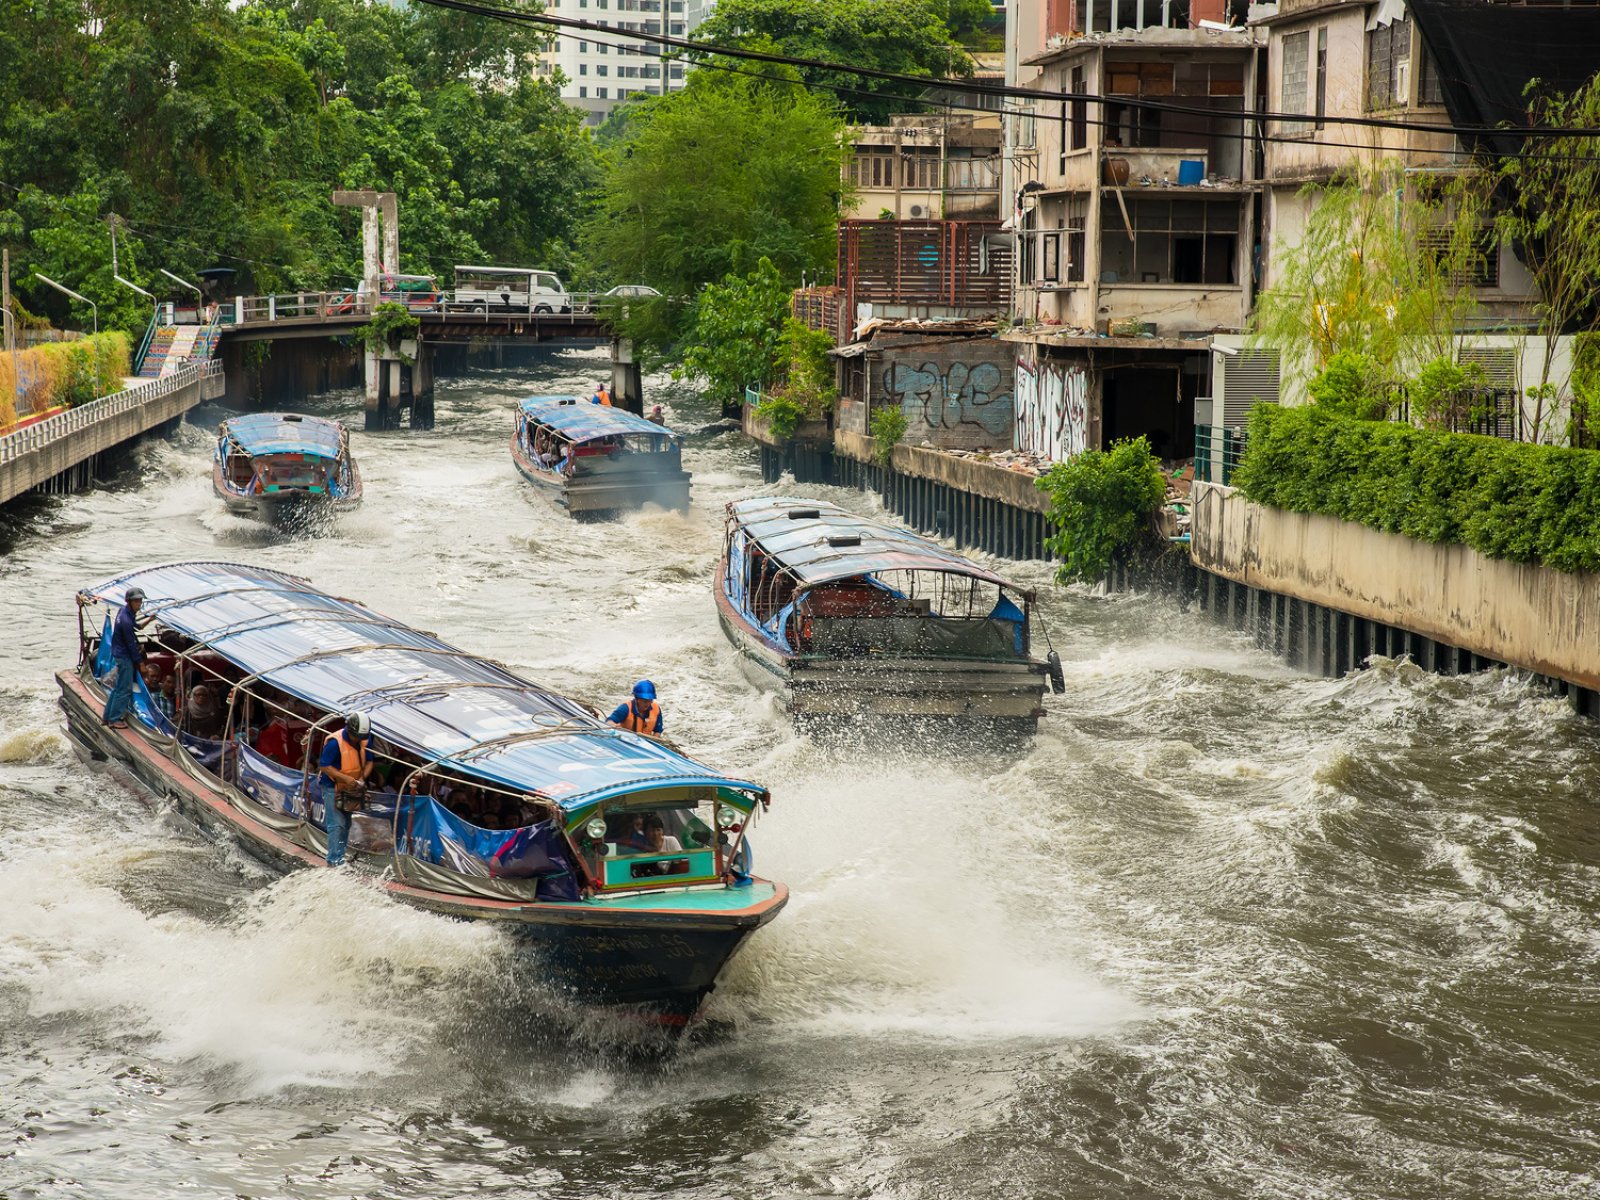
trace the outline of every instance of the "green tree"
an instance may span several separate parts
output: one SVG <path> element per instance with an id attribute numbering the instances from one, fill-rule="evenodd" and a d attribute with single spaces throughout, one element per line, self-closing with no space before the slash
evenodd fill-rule
<path id="1" fill-rule="evenodd" d="M 1385 163 L 1356 172 L 1328 186 L 1312 185 L 1304 193 L 1316 200 L 1299 241 L 1272 249 L 1276 283 L 1259 296 L 1251 326 L 1256 342 L 1296 351 L 1284 354 L 1285 374 L 1305 383 L 1342 356 L 1346 367 L 1359 361 L 1366 384 L 1381 391 L 1398 386 L 1421 360 L 1455 356 L 1478 301 L 1472 282 L 1484 254 L 1489 180 L 1471 173 L 1437 189 L 1408 182 L 1399 163 Z"/>
<path id="2" fill-rule="evenodd" d="M 1046 538 L 1046 547 L 1061 560 L 1056 572 L 1058 582 L 1095 581 L 1107 575 L 1117 554 L 1133 547 L 1152 534 L 1151 519 L 1165 496 L 1166 481 L 1145 437 L 1114 442 L 1109 451 L 1089 450 L 1055 465 L 1035 482 L 1051 497 L 1048 518 L 1055 531 Z"/>
<path id="3" fill-rule="evenodd" d="M 952 6 L 959 24 L 973 19 L 978 6 L 963 0 L 723 0 L 694 33 L 695 40 L 715 45 L 777 51 L 792 57 L 865 67 L 927 79 L 971 76 L 974 66 L 970 57 L 951 35 Z M 848 72 L 806 66 L 801 76 L 809 87 L 835 90 L 851 122 L 884 124 L 890 114 L 914 108 L 922 87 L 864 78 Z M 726 65 L 727 59 L 691 54 L 692 59 Z"/>
<path id="4" fill-rule="evenodd" d="M 764 387 L 773 377 L 791 290 L 774 264 L 764 257 L 753 271 L 743 278 L 730 274 L 719 284 L 708 285 L 698 294 L 689 320 L 680 375 L 702 381 L 707 395 L 729 410 L 742 403 L 746 386 Z"/>
<path id="5" fill-rule="evenodd" d="M 1502 159 L 1500 174 L 1512 199 L 1498 220 L 1501 233 L 1522 247 L 1539 292 L 1539 330 L 1544 340 L 1539 383 L 1528 389 L 1535 402 L 1534 440 L 1545 435 L 1546 404 L 1560 388 L 1554 374 L 1558 335 L 1600 330 L 1600 137 L 1528 138 L 1518 155 Z M 1600 128 L 1600 80 L 1599 76 L 1569 95 L 1537 95 L 1537 80 L 1530 83 L 1529 124 L 1559 128 Z"/>
<path id="6" fill-rule="evenodd" d="M 751 272 L 766 258 L 784 280 L 797 281 L 801 273 L 826 271 L 833 258 L 843 144 L 839 117 L 829 104 L 790 81 L 770 81 L 739 72 L 696 71 L 684 90 L 639 105 L 614 148 L 588 245 L 592 261 L 608 277 L 647 282 L 670 296 L 691 297 L 704 283 Z"/>

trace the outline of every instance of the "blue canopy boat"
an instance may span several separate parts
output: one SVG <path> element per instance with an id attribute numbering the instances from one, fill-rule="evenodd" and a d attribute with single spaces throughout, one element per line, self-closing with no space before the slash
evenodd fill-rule
<path id="1" fill-rule="evenodd" d="M 348 433 L 338 421 L 286 413 L 255 413 L 227 419 L 219 426 L 213 466 L 213 489 L 232 511 L 270 517 L 286 507 L 310 501 L 348 507 L 362 499 L 362 480 L 349 448 Z"/>
<path id="2" fill-rule="evenodd" d="M 722 628 L 760 680 L 777 684 L 796 717 L 834 719 L 873 717 L 986 722 L 1005 729 L 1031 733 L 1036 727 L 1046 682 L 1061 691 L 1060 663 L 1053 651 L 1043 660 L 1031 654 L 1034 593 L 909 530 L 859 516 L 829 503 L 781 497 L 749 499 L 728 504 L 724 552 L 714 575 L 714 593 Z"/>
<path id="3" fill-rule="evenodd" d="M 224 563 L 188 561 L 131 572 L 79 592 L 81 662 L 57 675 L 70 733 L 93 757 L 111 760 L 159 796 L 171 797 L 203 826 L 227 832 L 264 860 L 286 867 L 326 867 L 325 813 L 315 777 L 322 736 L 355 710 L 369 715 L 381 783 L 352 818 L 351 857 L 398 900 L 461 919 L 493 921 L 535 946 L 548 980 L 582 1003 L 634 1005 L 671 1026 L 690 1018 L 746 936 L 775 917 L 788 899 L 784 886 L 752 877 L 745 829 L 769 799 L 761 785 L 725 776 L 654 740 L 610 727 L 588 707 L 523 680 L 505 668 L 277 571 Z M 132 585 L 143 587 L 153 636 L 146 650 L 176 711 L 169 718 L 140 679 L 129 728 L 111 729 L 100 720 L 110 677 L 110 623 Z"/>
<path id="4" fill-rule="evenodd" d="M 571 396 L 542 396 L 520 401 L 510 449 L 518 471 L 551 499 L 575 515 L 636 508 L 648 503 L 685 510 L 689 503 L 690 475 L 682 466 L 681 435 L 632 413 Z"/>

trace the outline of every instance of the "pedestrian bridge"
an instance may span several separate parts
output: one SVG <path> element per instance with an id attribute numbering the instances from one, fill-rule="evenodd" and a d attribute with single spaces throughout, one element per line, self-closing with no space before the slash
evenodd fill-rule
<path id="1" fill-rule="evenodd" d="M 341 292 L 308 292 L 229 298 L 215 307 L 214 317 L 224 342 L 250 342 L 347 335 L 371 320 L 372 296 Z M 448 304 L 412 309 L 420 321 L 419 340 L 432 343 L 470 342 L 486 338 L 531 342 L 603 343 L 613 337 L 610 323 L 596 309 L 596 297 L 584 292 L 569 294 L 573 312 L 546 313 L 518 310 L 465 311 Z M 206 317 L 191 310 L 186 314 L 180 310 L 172 315 L 177 319 L 189 314 L 194 323 L 204 323 Z"/>

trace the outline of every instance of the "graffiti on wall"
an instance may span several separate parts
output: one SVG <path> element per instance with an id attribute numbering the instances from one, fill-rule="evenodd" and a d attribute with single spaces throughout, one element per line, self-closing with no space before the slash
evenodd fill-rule
<path id="1" fill-rule="evenodd" d="M 1061 461 L 1084 450 L 1088 443 L 1088 375 L 1082 367 L 1048 362 L 1031 365 L 1019 359 L 1015 371 L 1016 448 L 1044 455 L 1053 461 Z"/>
<path id="2" fill-rule="evenodd" d="M 913 434 L 924 428 L 933 441 L 969 441 L 986 446 L 1009 446 L 1014 422 L 1013 398 L 1003 366 L 992 363 L 944 363 L 927 361 L 916 367 L 908 363 L 890 363 L 883 372 L 883 391 L 899 405 Z M 940 433 L 957 436 L 941 439 Z"/>

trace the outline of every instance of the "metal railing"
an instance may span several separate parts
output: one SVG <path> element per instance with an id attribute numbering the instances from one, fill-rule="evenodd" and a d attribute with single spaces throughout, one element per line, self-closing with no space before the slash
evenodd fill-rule
<path id="1" fill-rule="evenodd" d="M 220 302 L 214 321 L 224 327 L 257 326 L 279 322 L 336 322 L 371 315 L 374 294 L 341 290 L 236 297 Z M 420 317 L 447 318 L 452 321 L 481 320 L 486 324 L 511 317 L 532 317 L 540 321 L 586 320 L 598 312 L 602 293 L 567 293 L 563 301 L 572 311 L 537 312 L 533 309 L 549 304 L 555 297 L 534 297 L 529 307 L 512 308 L 475 301 L 458 301 L 442 292 L 437 302 L 411 306 L 411 311 Z"/>
<path id="2" fill-rule="evenodd" d="M 1243 428 L 1206 425 L 1195 425 L 1194 477 L 1201 481 L 1229 485 L 1242 457 L 1246 444 L 1246 436 Z"/>
<path id="3" fill-rule="evenodd" d="M 221 361 L 188 364 L 172 374 L 70 409 L 0 438 L 0 466 L 46 446 L 64 436 L 80 431 L 222 372 L 223 368 Z"/>

